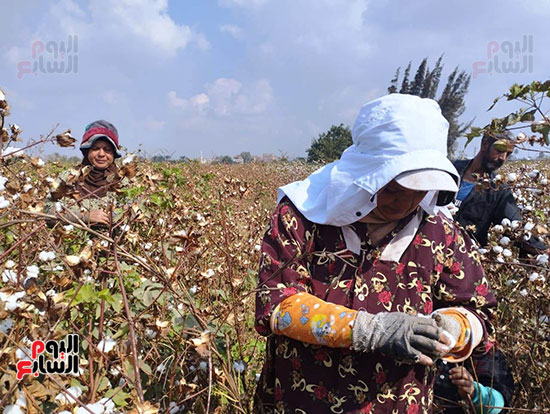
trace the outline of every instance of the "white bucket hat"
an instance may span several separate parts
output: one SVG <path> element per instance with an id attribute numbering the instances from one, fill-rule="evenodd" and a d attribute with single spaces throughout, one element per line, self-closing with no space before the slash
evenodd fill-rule
<path id="1" fill-rule="evenodd" d="M 353 145 L 346 149 L 340 159 L 316 171 L 304 180 L 291 183 L 278 189 L 278 202 L 286 195 L 309 221 L 337 226 L 346 226 L 364 217 L 376 207 L 376 193 L 395 178 L 404 187 L 429 192 L 419 205 L 430 214 L 434 213 L 439 193 L 446 199 L 452 198 L 458 189 L 459 174 L 446 156 L 448 123 L 442 115 L 438 104 L 434 100 L 401 94 L 390 94 L 367 103 L 360 110 L 352 130 Z"/>

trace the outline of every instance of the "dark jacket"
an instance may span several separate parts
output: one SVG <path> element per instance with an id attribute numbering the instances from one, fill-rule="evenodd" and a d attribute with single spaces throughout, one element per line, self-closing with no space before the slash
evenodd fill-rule
<path id="1" fill-rule="evenodd" d="M 505 406 L 509 408 L 514 392 L 514 380 L 509 367 L 503 354 L 494 346 L 484 356 L 473 356 L 465 361 L 463 365 L 473 376 L 474 380 L 487 387 L 495 389 L 501 393 L 505 400 Z M 449 370 L 453 367 L 458 365 L 451 363 L 443 363 L 440 359 L 437 363 L 437 374 L 434 386 L 434 393 L 436 406 L 446 414 L 463 414 L 464 410 L 460 407 L 458 402 L 460 398 L 457 387 L 449 380 Z M 433 412 L 442 412 L 436 410 Z"/>
<path id="2" fill-rule="evenodd" d="M 488 241 L 488 232 L 491 225 L 500 224 L 505 217 L 511 221 L 516 220 L 522 220 L 521 214 L 511 190 L 506 185 L 501 185 L 498 189 L 492 184 L 490 189 L 478 191 L 474 188 L 467 197 L 456 207 L 460 208 L 455 216 L 455 220 L 459 222 L 463 227 L 470 225 L 476 225 L 476 232 L 468 232 L 474 236 L 481 246 L 485 246 Z M 457 160 L 453 162 L 462 180 L 464 174 L 472 160 Z M 537 250 L 546 250 L 546 245 L 536 238 L 531 236 L 531 239 L 523 243 Z M 490 178 L 494 178 L 494 173 L 492 173 Z"/>

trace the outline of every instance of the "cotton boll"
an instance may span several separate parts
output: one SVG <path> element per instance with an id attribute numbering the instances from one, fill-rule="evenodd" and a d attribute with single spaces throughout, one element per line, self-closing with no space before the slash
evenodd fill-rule
<path id="1" fill-rule="evenodd" d="M 478 251 L 481 255 L 483 255 L 487 253 L 488 251 L 487 249 L 483 248 L 479 248 Z"/>
<path id="2" fill-rule="evenodd" d="M 512 252 L 508 249 L 504 249 L 502 253 L 504 257 L 508 258 L 512 256 Z"/>
<path id="3" fill-rule="evenodd" d="M 527 289 L 523 289 L 519 292 L 520 294 L 520 295 L 524 296 L 524 297 L 528 295 L 528 293 Z"/>
<path id="4" fill-rule="evenodd" d="M 537 264 L 543 265 L 548 263 L 548 258 L 550 257 L 546 254 L 540 254 L 542 255 L 538 255 L 536 259 L 537 260 Z"/>
<path id="5" fill-rule="evenodd" d="M 2 333 L 5 335 L 7 335 L 10 330 L 12 329 L 13 325 L 13 319 L 12 321 L 11 317 L 0 322 L 0 333 Z"/>
<path id="6" fill-rule="evenodd" d="M 116 345 L 116 341 L 114 340 L 109 337 L 106 337 L 100 341 L 97 346 L 99 350 L 100 350 L 105 353 L 108 353 L 113 350 Z"/>
<path id="7" fill-rule="evenodd" d="M 2 196 L 0 196 L 0 209 L 7 208 L 9 206 L 10 202 L 10 201 L 6 199 Z"/>
<path id="8" fill-rule="evenodd" d="M 204 361 L 201 361 L 199 365 L 199 367 L 201 370 L 206 372 L 208 368 L 208 364 Z"/>
<path id="9" fill-rule="evenodd" d="M 530 222 L 527 222 L 524 227 L 524 230 L 527 232 L 531 231 L 534 227 L 535 226 L 534 223 Z"/>
<path id="10" fill-rule="evenodd" d="M 179 412 L 180 411 L 180 407 L 174 402 L 172 400 L 169 405 L 169 414 L 175 414 Z"/>
<path id="11" fill-rule="evenodd" d="M 537 170 L 535 169 L 528 173 L 529 178 L 535 179 L 539 176 L 540 172 Z"/>
<path id="12" fill-rule="evenodd" d="M 510 238 L 506 236 L 504 236 L 499 240 L 499 244 L 502 246 L 508 246 L 510 243 Z"/>
<path id="13" fill-rule="evenodd" d="M 11 295 L 4 292 L 0 292 L 0 300 L 1 300 L 6 303 L 5 304 L 5 309 L 9 311 L 12 311 L 21 307 L 19 300 L 24 297 L 26 294 L 23 290 L 23 292 L 17 292 Z"/>
<path id="14" fill-rule="evenodd" d="M 89 414 L 91 410 L 92 414 L 105 414 L 105 406 L 102 404 L 98 403 L 94 403 L 92 404 L 88 404 L 85 406 L 86 408 L 82 407 L 78 407 L 76 411 L 76 414 Z"/>
<path id="15" fill-rule="evenodd" d="M 24 414 L 24 412 L 20 406 L 18 405 L 9 405 L 4 408 L 4 414 Z"/>
<path id="16" fill-rule="evenodd" d="M 515 182 L 517 179 L 517 174 L 515 173 L 509 173 L 507 176 L 507 181 L 511 183 Z"/>
<path id="17" fill-rule="evenodd" d="M 513 220 L 511 223 L 511 227 L 512 229 L 516 229 L 520 226 L 521 222 L 518 220 Z"/>
<path id="18" fill-rule="evenodd" d="M 55 252 L 51 251 L 41 251 L 39 254 L 39 260 L 46 262 L 49 261 L 54 260 L 56 256 Z"/>
<path id="19" fill-rule="evenodd" d="M 2 281 L 5 283 L 17 283 L 17 273 L 14 271 L 10 269 L 7 269 L 3 271 L 2 276 Z"/>
<path id="20" fill-rule="evenodd" d="M 233 365 L 234 370 L 239 374 L 243 373 L 245 369 L 245 365 L 243 361 L 235 361 Z"/>
<path id="21" fill-rule="evenodd" d="M 32 265 L 25 268 L 27 269 L 27 273 L 26 273 L 28 278 L 37 278 L 39 275 L 39 269 L 36 265 Z"/>
<path id="22" fill-rule="evenodd" d="M 505 218 L 501 221 L 501 225 L 506 228 L 506 227 L 510 227 L 511 226 L 511 222 L 508 218 Z"/>
<path id="23" fill-rule="evenodd" d="M 67 405 L 76 403 L 76 400 L 75 400 L 67 394 L 62 392 L 55 397 L 55 401 L 62 405 Z M 82 395 L 82 391 L 79 387 L 75 386 L 69 387 L 66 391 L 76 398 L 78 398 Z"/>
<path id="24" fill-rule="evenodd" d="M 542 179 L 538 182 L 542 185 L 546 185 L 548 184 L 548 180 L 545 178 Z"/>
<path id="25" fill-rule="evenodd" d="M 491 249 L 496 253 L 499 254 L 503 252 L 503 248 L 500 246 L 495 246 Z"/>
<path id="26" fill-rule="evenodd" d="M 5 177 L 0 175 L 0 191 L 4 191 L 5 189 L 5 183 L 9 180 Z"/>
<path id="27" fill-rule="evenodd" d="M 504 227 L 501 225 L 495 225 L 493 228 L 496 233 L 503 233 L 504 231 Z"/>

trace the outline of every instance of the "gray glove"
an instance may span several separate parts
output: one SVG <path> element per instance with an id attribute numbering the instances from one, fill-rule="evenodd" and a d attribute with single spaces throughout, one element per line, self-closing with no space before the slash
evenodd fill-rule
<path id="1" fill-rule="evenodd" d="M 455 345 L 461 334 L 462 329 L 459 322 L 451 316 L 441 313 L 436 312 L 431 316 L 435 321 L 437 325 L 449 339 L 451 343 L 449 346 L 450 349 L 454 348 Z M 469 341 L 469 337 L 465 339 L 465 343 Z"/>
<path id="2" fill-rule="evenodd" d="M 367 352 L 378 351 L 388 355 L 417 361 L 421 353 L 431 357 L 437 354 L 436 348 L 439 338 L 440 330 L 433 319 L 414 316 L 399 312 L 383 312 L 374 315 L 364 311 L 359 311 L 355 320 L 352 332 L 352 343 L 355 350 Z"/>

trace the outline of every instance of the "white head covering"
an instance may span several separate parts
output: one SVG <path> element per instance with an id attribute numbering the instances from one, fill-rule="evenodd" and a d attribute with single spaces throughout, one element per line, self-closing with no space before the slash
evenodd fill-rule
<path id="1" fill-rule="evenodd" d="M 405 94 L 390 94 L 367 103 L 360 110 L 352 130 L 353 145 L 346 149 L 339 160 L 329 164 L 313 173 L 303 181 L 294 182 L 279 188 L 278 202 L 286 195 L 308 220 L 317 223 L 338 226 L 346 226 L 364 217 L 377 206 L 376 193 L 393 179 L 403 172 L 422 169 L 435 169 L 447 172 L 459 180 L 459 175 L 453 165 L 446 156 L 447 148 L 448 123 L 442 115 L 438 104 L 433 100 Z M 419 205 L 430 214 L 434 213 L 437 197 L 437 191 L 430 191 Z M 444 188 L 432 188 L 438 190 Z"/>

